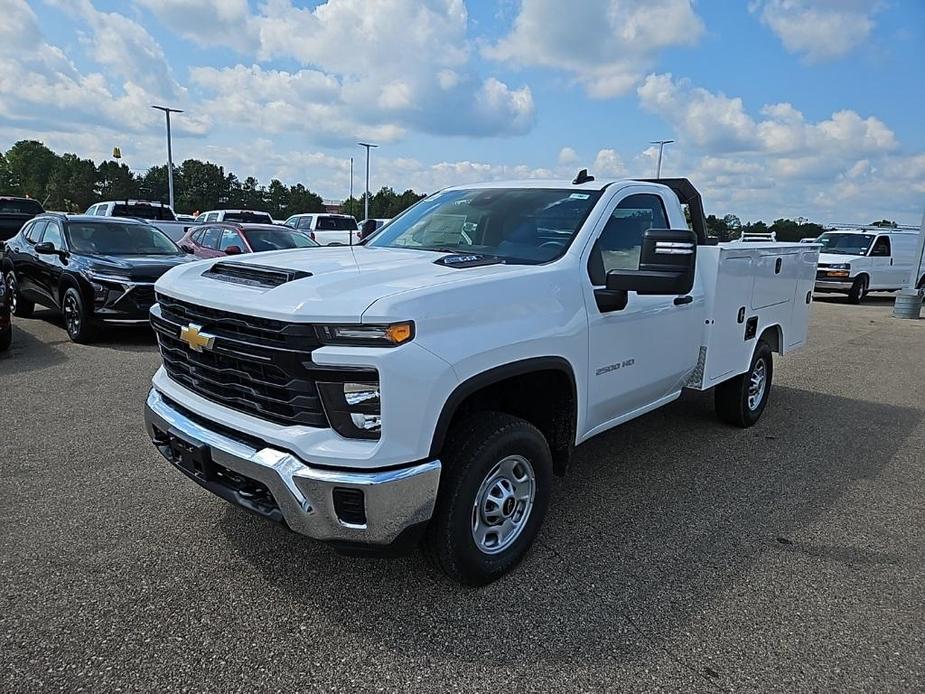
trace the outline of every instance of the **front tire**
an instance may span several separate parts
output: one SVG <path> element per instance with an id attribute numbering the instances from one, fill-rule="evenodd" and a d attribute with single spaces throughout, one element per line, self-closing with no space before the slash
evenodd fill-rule
<path id="1" fill-rule="evenodd" d="M 11 269 L 4 274 L 4 280 L 6 284 L 7 291 L 10 297 L 11 311 L 15 316 L 23 318 L 28 318 L 34 313 L 35 303 L 23 298 L 19 291 L 18 281 L 16 277 L 15 272 Z"/>
<path id="2" fill-rule="evenodd" d="M 718 416 L 724 421 L 735 426 L 745 428 L 753 426 L 761 416 L 767 404 L 771 389 L 773 373 L 772 351 L 769 345 L 762 340 L 757 345 L 748 371 L 718 385 L 715 390 L 715 408 Z"/>
<path id="3" fill-rule="evenodd" d="M 66 329 L 69 337 L 73 342 L 84 344 L 94 341 L 96 335 L 96 331 L 89 313 L 86 309 L 84 301 L 77 289 L 70 286 L 65 292 L 62 301 L 62 312 Z"/>
<path id="4" fill-rule="evenodd" d="M 855 280 L 849 292 L 849 301 L 853 304 L 859 304 L 862 302 L 868 291 L 869 284 L 866 275 L 860 275 Z"/>
<path id="5" fill-rule="evenodd" d="M 531 546 L 541 526 L 548 504 L 552 479 L 552 458 L 547 441 L 538 429 L 526 421 L 504 413 L 484 412 L 475 415 L 451 430 L 442 457 L 444 465 L 436 507 L 425 537 L 424 549 L 431 562 L 451 578 L 463 584 L 479 586 L 496 580 L 517 566 Z"/>

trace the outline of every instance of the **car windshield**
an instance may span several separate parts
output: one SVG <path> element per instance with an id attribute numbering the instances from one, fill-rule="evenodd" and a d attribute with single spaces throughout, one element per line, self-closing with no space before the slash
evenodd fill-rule
<path id="1" fill-rule="evenodd" d="M 176 219 L 169 207 L 156 204 L 138 203 L 140 204 L 118 204 L 114 205 L 111 217 L 131 217 L 152 220 L 167 220 L 172 221 Z"/>
<path id="2" fill-rule="evenodd" d="M 372 247 L 413 248 L 438 251 L 496 256 L 508 262 L 529 264 L 546 262 L 562 256 L 600 196 L 602 192 L 536 188 L 516 189 L 487 188 L 441 192 L 425 199 L 391 222 L 368 243 Z"/>
<path id="3" fill-rule="evenodd" d="M 846 233 L 835 233 L 827 232 L 818 237 L 816 242 L 822 245 L 821 252 L 826 253 L 861 256 L 866 254 L 875 235 L 866 234 Z"/>
<path id="4" fill-rule="evenodd" d="M 280 229 L 246 229 L 244 233 L 253 251 L 257 252 L 318 246 L 319 245 L 302 233 L 282 228 Z"/>
<path id="5" fill-rule="evenodd" d="M 226 212 L 222 221 L 228 222 L 251 223 L 264 223 L 273 224 L 271 216 L 267 213 L 252 211 L 242 211 L 240 212 Z"/>
<path id="6" fill-rule="evenodd" d="M 25 214 L 38 215 L 44 212 L 43 208 L 38 202 L 28 199 L 0 199 L 0 213 L 13 214 Z"/>
<path id="7" fill-rule="evenodd" d="M 358 229 L 356 221 L 353 217 L 342 217 L 320 216 L 317 221 L 316 230 L 323 231 L 352 231 Z"/>
<path id="8" fill-rule="evenodd" d="M 67 235 L 71 250 L 77 253 L 96 255 L 132 256 L 137 255 L 182 255 L 183 253 L 175 243 L 157 228 L 146 224 L 90 222 L 72 222 L 68 224 Z"/>

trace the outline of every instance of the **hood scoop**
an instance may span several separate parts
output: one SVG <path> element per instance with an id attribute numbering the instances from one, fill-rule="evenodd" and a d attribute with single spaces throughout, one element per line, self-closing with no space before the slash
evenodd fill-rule
<path id="1" fill-rule="evenodd" d="M 504 263 L 503 259 L 496 256 L 475 254 L 455 254 L 451 255 L 443 256 L 433 263 L 448 267 L 461 269 L 499 264 Z"/>
<path id="2" fill-rule="evenodd" d="M 204 277 L 247 286 L 266 288 L 274 288 L 290 282 L 313 276 L 310 272 L 283 269 L 251 264 L 228 262 L 218 262 L 201 274 Z"/>

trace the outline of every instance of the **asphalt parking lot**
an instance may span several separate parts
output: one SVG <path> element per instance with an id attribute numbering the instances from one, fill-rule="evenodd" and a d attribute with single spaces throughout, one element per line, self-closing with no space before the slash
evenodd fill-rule
<path id="1" fill-rule="evenodd" d="M 925 683 L 925 323 L 891 319 L 892 299 L 872 297 L 862 307 L 823 297 L 814 304 L 809 348 L 777 361 L 776 388 L 761 424 L 750 430 L 731 429 L 714 419 L 710 394 L 694 394 L 579 447 L 571 474 L 558 482 L 539 544 L 518 571 L 485 589 L 460 589 L 415 556 L 388 561 L 347 558 L 231 506 L 185 480 L 155 453 L 142 428 L 142 403 L 159 358 L 148 331 L 118 331 L 94 346 L 73 345 L 51 312 L 15 322 L 14 347 L 0 361 L 0 691 L 460 691 L 464 692 L 581 691 L 921 691 Z"/>

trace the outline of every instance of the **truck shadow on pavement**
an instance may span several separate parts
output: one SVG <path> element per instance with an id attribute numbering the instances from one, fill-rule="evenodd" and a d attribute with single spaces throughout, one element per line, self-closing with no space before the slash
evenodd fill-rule
<path id="1" fill-rule="evenodd" d="M 0 352 L 0 373 L 11 372 L 23 373 L 47 369 L 67 360 L 67 357 L 57 346 L 69 341 L 65 333 L 62 340 L 50 343 L 39 339 L 21 328 L 20 322 L 24 319 L 15 318 L 13 324 L 12 342 L 9 350 L 5 352 Z"/>
<path id="2" fill-rule="evenodd" d="M 96 337 L 87 347 L 111 349 L 120 352 L 150 352 L 157 348 L 157 342 L 153 331 L 147 323 L 140 325 L 108 325 L 101 327 Z M 48 309 L 39 309 L 31 318 L 23 320 L 40 320 L 61 330 L 61 338 L 64 343 L 69 341 L 61 313 Z"/>
<path id="3" fill-rule="evenodd" d="M 837 506 L 840 496 L 859 481 L 876 478 L 922 419 L 919 410 L 844 398 L 788 387 L 776 387 L 761 424 L 745 431 L 723 425 L 713 416 L 712 393 L 689 393 L 675 403 L 596 438 L 580 447 L 567 477 L 557 480 L 543 531 L 528 558 L 514 573 L 483 589 L 466 589 L 450 582 L 424 562 L 419 553 L 392 561 L 343 558 L 324 546 L 229 507 L 219 525 L 236 552 L 291 602 L 293 619 L 337 625 L 374 652 L 386 649 L 433 659 L 549 668 L 555 663 L 593 668 L 596 662 L 632 658 L 684 636 L 711 608 L 711 603 L 745 579 L 750 566 L 767 553 L 800 552 L 847 564 L 893 563 L 900 560 L 886 553 L 819 546 L 815 540 L 801 541 L 801 531 Z"/>

